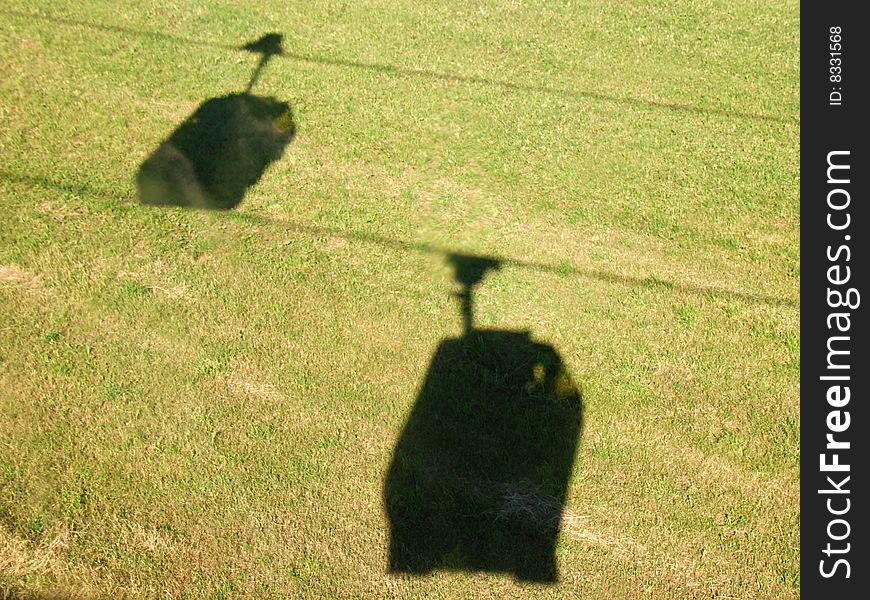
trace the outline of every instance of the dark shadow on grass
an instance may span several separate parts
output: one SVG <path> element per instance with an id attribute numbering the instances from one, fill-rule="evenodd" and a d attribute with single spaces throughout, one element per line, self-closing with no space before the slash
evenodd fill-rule
<path id="1" fill-rule="evenodd" d="M 280 56 L 284 58 L 304 62 L 338 67 L 358 69 L 395 76 L 414 77 L 466 84 L 477 84 L 513 92 L 543 93 L 578 100 L 592 100 L 655 109 L 715 116 L 733 119 L 799 124 L 799 118 L 785 118 L 724 109 L 708 108 L 683 103 L 655 101 L 605 94 L 599 92 L 534 85 L 511 81 L 497 80 L 485 77 L 452 74 L 430 70 L 328 57 L 283 51 Z M 206 47 L 222 50 L 240 50 L 235 46 L 199 41 L 158 32 L 139 30 L 113 25 L 99 24 L 63 17 L 36 14 L 12 10 L 0 10 L 0 14 L 42 20 L 68 26 L 89 28 L 106 32 L 152 38 L 178 44 Z"/>
<path id="2" fill-rule="evenodd" d="M 443 340 L 438 346 L 412 411 L 400 435 L 384 485 L 384 501 L 390 524 L 389 571 L 393 573 L 427 574 L 437 570 L 482 571 L 513 574 L 517 580 L 550 583 L 558 579 L 555 548 L 581 430 L 582 397 L 568 375 L 556 350 L 548 344 L 533 341 L 528 331 L 475 329 L 472 322 L 472 291 L 489 270 L 500 267 L 498 259 L 454 254 L 448 256 L 455 268 L 465 328 L 464 336 Z"/>
<path id="3" fill-rule="evenodd" d="M 284 149 L 294 136 L 294 122 L 289 105 L 274 99 L 243 93 L 207 100 L 161 144 L 141 165 L 137 177 L 140 202 L 151 205 L 170 205 L 209 209 L 232 209 L 240 203 L 248 189 L 259 181 L 268 166 L 282 156 Z"/>
<path id="4" fill-rule="evenodd" d="M 140 202 L 151 205 L 169 205 L 221 210 L 232 209 L 240 203 L 248 189 L 259 181 L 268 166 L 280 158 L 295 134 L 295 126 L 290 106 L 273 98 L 255 96 L 250 93 L 262 70 L 270 59 L 281 52 L 281 34 L 271 33 L 244 46 L 245 50 L 262 55 L 244 92 L 207 100 L 164 141 L 141 165 L 137 177 Z"/>

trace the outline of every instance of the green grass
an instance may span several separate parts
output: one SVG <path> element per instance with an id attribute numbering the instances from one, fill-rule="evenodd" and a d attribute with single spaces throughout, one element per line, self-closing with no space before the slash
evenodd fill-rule
<path id="1" fill-rule="evenodd" d="M 92 0 L 25 0 L 0 11 L 0 524 L 0 596 L 239 598 L 324 597 L 797 598 L 799 593 L 799 8 L 796 2 L 425 2 L 143 1 L 124 7 Z M 522 584 L 504 573 L 444 570 L 422 578 L 388 574 L 389 525 L 382 492 L 393 454 L 439 343 L 462 329 L 451 271 L 435 248 L 500 257 L 507 262 L 477 288 L 475 313 L 480 326 L 519 331 L 554 347 L 583 396 L 583 427 L 565 500 L 567 516 L 555 551 L 560 580 L 553 586 Z M 220 213 L 144 207 L 135 201 L 137 168 L 202 102 L 244 90 L 257 58 L 236 48 L 271 31 L 284 33 L 284 53 L 265 67 L 253 92 L 291 104 L 297 136 L 234 211 Z"/>

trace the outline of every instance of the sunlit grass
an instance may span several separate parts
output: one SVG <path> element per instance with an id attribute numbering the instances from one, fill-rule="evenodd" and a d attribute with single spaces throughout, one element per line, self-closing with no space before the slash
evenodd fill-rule
<path id="1" fill-rule="evenodd" d="M 141 2 L 119 9 L 109 2 L 49 0 L 0 9 L 0 432 L 0 589 L 12 596 L 243 598 L 323 597 L 797 598 L 799 590 L 799 475 L 798 5 L 745 2 L 592 3 L 248 2 Z M 555 348 L 583 395 L 583 424 L 556 555 L 560 580 L 552 587 L 521 585 L 505 574 L 450 572 L 409 579 L 387 574 L 389 534 L 381 490 L 396 444 L 440 342 L 462 330 L 455 283 L 440 249 L 498 257 L 505 263 L 475 291 L 475 316 L 480 326 L 523 332 Z M 265 66 L 252 92 L 290 103 L 297 136 L 233 212 L 216 213 L 142 207 L 135 201 L 138 166 L 204 101 L 244 91 L 258 58 L 237 48 L 269 32 L 282 32 L 285 53 Z"/>

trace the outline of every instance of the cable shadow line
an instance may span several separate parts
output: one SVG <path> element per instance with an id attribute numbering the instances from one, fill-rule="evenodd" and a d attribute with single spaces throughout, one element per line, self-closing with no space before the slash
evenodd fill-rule
<path id="1" fill-rule="evenodd" d="M 672 103 L 603 94 L 596 92 L 524 84 L 475 76 L 458 75 L 430 70 L 325 57 L 286 51 L 275 56 L 307 63 L 364 70 L 396 76 L 416 77 L 462 84 L 473 84 L 499 88 L 514 92 L 526 92 L 548 94 L 576 100 L 591 100 L 654 109 L 747 120 L 800 125 L 800 119 L 779 117 L 722 109 L 698 107 L 690 104 Z M 64 25 L 91 28 L 107 32 L 148 37 L 176 43 L 234 51 L 242 50 L 237 46 L 210 43 L 157 32 L 127 28 L 119 26 L 97 24 L 66 18 L 33 14 L 11 10 L 0 10 L 0 14 L 26 18 L 39 19 Z"/>
<path id="2" fill-rule="evenodd" d="M 137 30 L 121 26 L 98 24 L 69 18 L 4 9 L 0 9 L 0 14 L 16 17 L 40 20 L 66 26 L 86 28 L 111 33 L 156 39 L 171 42 L 176 44 L 196 46 L 224 50 L 242 50 L 236 46 L 199 41 L 163 33 L 144 30 Z"/>
<path id="3" fill-rule="evenodd" d="M 485 258 L 500 262 L 505 266 L 530 270 L 563 276 L 575 276 L 630 287 L 661 287 L 692 295 L 716 295 L 734 299 L 749 303 L 788 307 L 798 307 L 799 302 L 778 297 L 682 283 L 676 283 L 653 276 L 641 277 L 620 274 L 594 269 L 585 269 L 573 266 L 556 265 L 534 261 L 517 259 L 500 255 L 486 255 Z M 266 219 L 260 223 L 277 224 L 300 233 L 326 235 L 337 237 L 348 240 L 380 246 L 400 251 L 442 255 L 447 256 L 463 252 L 446 246 L 422 242 L 409 242 L 375 235 L 318 226 L 301 225 Z"/>
<path id="4" fill-rule="evenodd" d="M 752 304 L 795 308 L 799 307 L 799 301 L 779 297 L 683 283 L 676 283 L 653 276 L 641 277 L 626 275 L 595 269 L 585 269 L 574 266 L 557 265 L 496 255 L 483 257 L 501 262 L 505 266 L 525 269 L 562 276 L 574 276 L 629 287 L 661 287 L 682 293 L 701 296 L 716 295 Z M 447 256 L 462 254 L 461 250 L 427 242 L 412 242 L 366 233 L 313 225 L 305 225 L 277 220 L 250 213 L 234 212 L 235 216 L 257 226 L 280 226 L 286 230 L 309 236 L 333 236 L 350 241 L 374 245 L 398 251 Z M 0 178 L 15 183 L 53 189 L 63 192 L 115 200 L 122 198 L 133 198 L 135 194 L 118 194 L 96 189 L 83 184 L 67 184 L 43 178 L 10 173 L 0 169 Z"/>
<path id="5" fill-rule="evenodd" d="M 0 180 L 5 180 L 12 183 L 34 186 L 52 189 L 64 193 L 73 193 L 79 195 L 112 200 L 125 199 L 134 199 L 134 194 L 115 193 L 111 191 L 101 190 L 87 184 L 75 183 L 67 183 L 42 177 L 11 173 L 0 168 Z"/>
<path id="6" fill-rule="evenodd" d="M 463 84 L 475 84 L 503 89 L 515 92 L 541 93 L 579 100 L 592 100 L 639 107 L 740 119 L 800 125 L 800 120 L 721 109 L 699 107 L 687 104 L 671 103 L 608 95 L 595 92 L 571 90 L 559 88 L 517 83 L 476 76 L 457 75 L 424 69 L 419 69 L 375 63 L 367 63 L 342 59 L 335 59 L 289 52 L 285 52 L 282 57 L 304 62 L 368 70 L 395 76 L 404 76 L 425 78 Z"/>

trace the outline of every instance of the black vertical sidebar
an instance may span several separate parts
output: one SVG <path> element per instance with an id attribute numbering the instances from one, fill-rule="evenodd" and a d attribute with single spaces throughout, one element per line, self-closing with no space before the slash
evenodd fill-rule
<path id="1" fill-rule="evenodd" d="M 858 13 L 859 3 L 801 2 L 801 326 L 801 597 L 840 600 L 864 598 L 870 589 L 870 535 L 866 527 L 870 481 L 866 457 L 870 431 L 867 406 L 870 371 L 867 312 L 870 302 L 866 285 L 868 269 L 867 240 L 870 229 L 867 192 L 868 171 L 865 110 L 869 107 L 866 80 L 868 67 L 867 42 L 870 26 Z"/>

